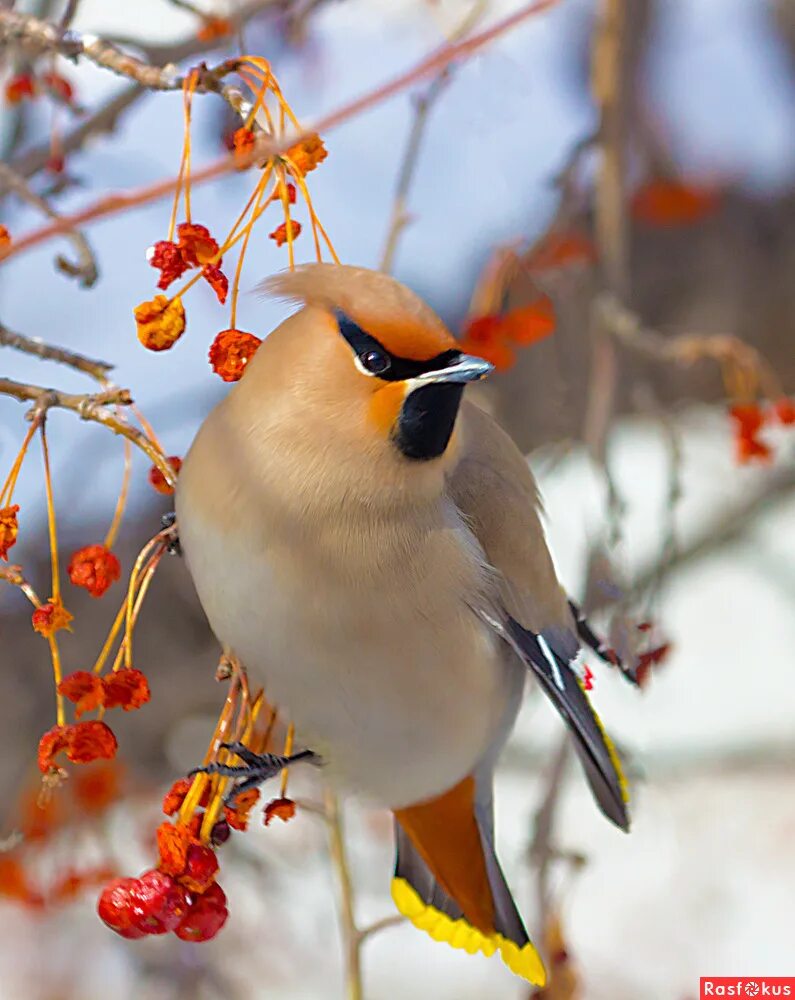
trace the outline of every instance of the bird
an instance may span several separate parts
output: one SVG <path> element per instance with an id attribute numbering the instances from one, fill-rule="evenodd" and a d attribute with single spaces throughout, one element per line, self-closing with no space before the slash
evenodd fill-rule
<path id="1" fill-rule="evenodd" d="M 558 580 L 542 527 L 537 487 L 524 456 L 489 414 L 464 397 L 466 387 L 491 373 L 489 362 L 464 353 L 437 313 L 410 289 L 385 273 L 348 265 L 313 262 L 265 279 L 262 290 L 299 308 L 264 338 L 240 379 L 204 420 L 179 471 L 175 504 L 180 545 L 209 624 L 217 637 L 265 685 L 266 697 L 295 728 L 295 746 L 321 761 L 332 785 L 393 812 L 396 837 L 396 863 L 390 891 L 398 910 L 431 937 L 472 953 L 497 954 L 515 974 L 538 986 L 545 982 L 544 964 L 525 927 L 496 855 L 492 787 L 497 761 L 516 720 L 528 674 L 534 677 L 565 721 L 599 809 L 620 829 L 629 830 L 627 787 L 618 758 L 583 688 L 577 657 L 594 635 Z"/>

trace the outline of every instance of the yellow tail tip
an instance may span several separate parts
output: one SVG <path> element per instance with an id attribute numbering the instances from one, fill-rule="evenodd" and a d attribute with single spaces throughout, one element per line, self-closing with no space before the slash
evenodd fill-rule
<path id="1" fill-rule="evenodd" d="M 542 960 L 532 942 L 520 946 L 498 933 L 486 934 L 473 927 L 463 918 L 454 919 L 424 902 L 416 891 L 404 878 L 395 877 L 391 884 L 392 898 L 399 912 L 413 923 L 415 927 L 428 933 L 434 940 L 443 942 L 472 954 L 479 952 L 489 957 L 498 951 L 503 962 L 513 973 L 539 988 L 546 984 L 546 974 Z"/>

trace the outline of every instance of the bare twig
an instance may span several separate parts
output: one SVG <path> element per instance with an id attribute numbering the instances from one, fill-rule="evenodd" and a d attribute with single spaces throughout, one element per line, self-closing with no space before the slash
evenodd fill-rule
<path id="1" fill-rule="evenodd" d="M 756 490 L 746 494 L 740 502 L 728 507 L 686 544 L 680 545 L 676 553 L 672 553 L 662 567 L 655 561 L 639 571 L 625 589 L 632 594 L 641 594 L 650 586 L 656 584 L 661 576 L 665 577 L 738 540 L 750 529 L 754 521 L 779 503 L 790 498 L 795 491 L 795 468 L 789 467 L 773 473 Z M 604 595 L 595 604 L 603 606 L 611 602 L 611 595 Z"/>
<path id="2" fill-rule="evenodd" d="M 132 47 L 142 53 L 150 63 L 161 65 L 172 63 L 178 63 L 204 53 L 216 50 L 222 47 L 224 41 L 217 38 L 199 38 L 197 34 L 192 34 L 182 42 L 152 43 L 129 37 L 115 36 L 111 39 L 114 44 Z M 240 0 L 224 15 L 234 28 L 229 40 L 233 39 L 244 27 L 258 16 L 272 9 L 282 11 L 291 0 Z"/>
<path id="3" fill-rule="evenodd" d="M 564 785 L 565 772 L 569 759 L 571 744 L 569 734 L 564 732 L 558 747 L 549 764 L 543 787 L 543 794 L 535 814 L 533 836 L 529 849 L 529 858 L 536 868 L 536 882 L 538 918 L 541 938 L 546 927 L 550 909 L 550 893 L 549 884 L 550 862 L 558 855 L 553 846 L 554 823 L 558 804 Z"/>
<path id="4" fill-rule="evenodd" d="M 29 338 L 19 333 L 13 332 L 0 323 L 0 346 L 6 346 L 24 353 L 63 364 L 89 375 L 100 382 L 106 382 L 108 374 L 113 368 L 113 364 L 95 359 L 91 359 L 79 354 L 47 343 L 37 338 Z"/>
<path id="5" fill-rule="evenodd" d="M 469 58 L 489 43 L 526 19 L 555 5 L 559 0 L 534 0 L 512 15 L 501 20 L 491 27 L 461 42 L 443 47 L 421 61 L 408 71 L 317 120 L 303 132 L 287 135 L 280 141 L 268 144 L 267 137 L 253 150 L 250 159 L 253 163 L 264 155 L 276 156 L 289 150 L 292 146 L 316 133 L 328 131 L 412 85 L 440 72 L 455 61 Z M 72 215 L 63 217 L 60 223 L 43 227 L 15 240 L 0 257 L 8 257 L 41 243 L 66 229 L 85 224 L 135 206 L 146 204 L 173 193 L 176 181 L 173 177 L 140 190 L 105 197 Z M 241 168 L 241 159 L 226 155 L 191 174 L 191 182 L 194 186 Z"/>
<path id="6" fill-rule="evenodd" d="M 60 148 L 63 155 L 67 155 L 81 148 L 90 137 L 114 130 L 120 117 L 142 96 L 148 91 L 136 82 L 122 90 L 61 138 Z M 51 156 L 51 144 L 48 140 L 23 153 L 13 161 L 11 165 L 17 175 L 30 178 L 46 166 Z M 8 192 L 8 187 L 3 187 L 0 191 L 0 198 Z"/>
<path id="7" fill-rule="evenodd" d="M 67 2 L 59 22 L 59 26 L 62 31 L 68 29 L 73 20 L 76 15 L 79 4 L 79 0 L 67 0 Z"/>
<path id="8" fill-rule="evenodd" d="M 624 82 L 626 31 L 626 15 L 625 0 L 602 0 L 600 14 L 593 45 L 592 74 L 592 91 L 600 113 L 599 142 L 601 157 L 596 183 L 594 211 L 596 243 L 606 286 L 616 294 L 625 298 L 629 284 L 627 226 L 624 187 Z M 621 505 L 607 462 L 606 448 L 609 429 L 614 413 L 618 373 L 616 345 L 603 327 L 601 315 L 594 309 L 591 314 L 592 364 L 585 414 L 584 439 L 592 457 L 603 471 L 608 491 L 608 507 L 612 540 L 616 541 L 619 531 Z"/>
<path id="9" fill-rule="evenodd" d="M 137 82 L 120 92 L 73 129 L 62 137 L 60 145 L 64 156 L 80 149 L 89 137 L 113 130 L 122 114 L 131 107 L 148 91 Z M 175 64 L 219 48 L 219 39 L 204 39 L 192 34 L 182 42 L 159 45 L 148 45 L 132 39 L 124 40 L 125 44 L 133 46 L 146 55 L 147 60 L 155 65 Z M 45 142 L 20 155 L 11 165 L 18 174 L 28 178 L 40 170 L 47 164 L 51 154 L 50 142 Z M 259 14 L 270 8 L 281 6 L 284 0 L 248 0 L 237 7 L 229 19 L 239 29 Z"/>
<path id="10" fill-rule="evenodd" d="M 390 222 L 380 265 L 382 272 L 391 273 L 399 239 L 411 219 L 406 207 L 408 197 L 414 178 L 431 108 L 448 84 L 454 67 L 448 64 L 432 82 L 424 94 L 417 96 L 414 101 L 414 116 L 400 168 L 390 216 Z M 482 15 L 484 4 L 480 1 L 470 11 L 447 41 L 452 42 L 464 37 L 474 26 Z"/>
<path id="11" fill-rule="evenodd" d="M 133 80 L 145 88 L 157 90 L 175 90 L 181 88 L 184 80 L 172 63 L 162 66 L 151 64 L 123 51 L 112 43 L 96 36 L 63 29 L 46 20 L 12 10 L 0 10 L 0 43 L 21 45 L 27 52 L 35 54 L 54 53 L 76 60 L 83 57 L 100 67 Z M 197 81 L 196 90 L 200 92 L 219 92 L 219 82 L 213 71 L 208 71 L 209 77 Z"/>
<path id="12" fill-rule="evenodd" d="M 358 932 L 358 938 L 360 945 L 372 936 L 383 930 L 399 925 L 405 922 L 405 918 L 402 914 L 396 913 L 381 918 L 362 928 Z"/>
<path id="13" fill-rule="evenodd" d="M 23 402 L 30 402 L 34 404 L 29 413 L 30 419 L 38 419 L 51 408 L 61 408 L 76 413 L 81 419 L 96 422 L 129 440 L 146 454 L 163 475 L 168 484 L 174 488 L 176 480 L 173 470 L 160 450 L 148 436 L 122 419 L 108 407 L 129 405 L 133 402 L 128 389 L 113 388 L 94 394 L 69 394 L 45 387 L 22 383 L 6 378 L 0 378 L 0 395 L 6 395 Z"/>
<path id="14" fill-rule="evenodd" d="M 702 360 L 711 360 L 721 364 L 732 364 L 754 374 L 770 399 L 783 394 L 783 388 L 775 371 L 757 350 L 736 336 L 724 334 L 685 334 L 666 336 L 644 325 L 638 315 L 624 305 L 619 297 L 609 292 L 602 292 L 595 301 L 594 306 L 607 333 L 612 336 L 623 346 L 651 360 L 689 367 Z"/>
<path id="15" fill-rule="evenodd" d="M 325 796 L 326 814 L 329 831 L 331 857 L 336 870 L 339 883 L 340 915 L 346 958 L 346 990 L 347 1000 L 363 1000 L 363 992 L 360 949 L 361 939 L 355 920 L 352 883 L 343 833 L 342 820 L 338 800 L 331 791 L 327 791 Z"/>
<path id="16" fill-rule="evenodd" d="M 63 229 L 64 236 L 72 243 L 78 261 L 74 263 L 60 255 L 56 256 L 56 266 L 64 272 L 79 279 L 81 285 L 87 288 L 93 286 L 98 276 L 96 261 L 92 250 L 83 234 L 72 228 Z M 62 218 L 49 204 L 46 200 L 30 189 L 25 179 L 17 174 L 6 164 L 0 161 L 0 180 L 21 199 L 36 208 L 53 222 L 60 223 Z"/>
<path id="17" fill-rule="evenodd" d="M 416 172 L 419 152 L 424 136 L 431 107 L 444 90 L 450 79 L 451 67 L 447 67 L 431 84 L 425 93 L 416 97 L 414 104 L 414 114 L 412 124 L 400 169 L 391 211 L 388 231 L 379 268 L 386 273 L 391 273 L 399 239 L 411 219 L 406 207 L 408 195 Z"/>

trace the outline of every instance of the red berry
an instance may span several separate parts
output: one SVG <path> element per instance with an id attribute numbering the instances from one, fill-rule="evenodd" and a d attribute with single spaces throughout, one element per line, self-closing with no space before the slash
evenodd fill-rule
<path id="1" fill-rule="evenodd" d="M 184 871 L 179 877 L 180 884 L 191 892 L 202 893 L 206 892 L 213 882 L 219 867 L 217 859 L 211 848 L 193 843 L 188 849 L 186 859 L 186 866 Z"/>
<path id="2" fill-rule="evenodd" d="M 131 878 L 117 878 L 104 887 L 99 899 L 97 910 L 98 914 L 105 924 L 121 936 L 130 939 L 136 939 L 144 936 L 146 932 L 138 927 L 134 922 L 135 917 L 132 890 L 138 881 Z"/>
<path id="3" fill-rule="evenodd" d="M 774 406 L 774 411 L 779 422 L 784 425 L 791 425 L 795 424 L 795 399 L 791 399 L 786 397 L 781 397 Z"/>
<path id="4" fill-rule="evenodd" d="M 190 908 L 186 891 L 172 878 L 163 872 L 153 869 L 145 872 L 138 879 L 132 880 L 135 884 L 130 889 L 133 907 L 133 924 L 146 934 L 161 934 L 175 930 Z"/>
<path id="5" fill-rule="evenodd" d="M 210 836 L 211 843 L 215 846 L 219 846 L 226 842 L 231 837 L 231 828 L 229 824 L 226 820 L 220 820 L 212 828 Z"/>
<path id="6" fill-rule="evenodd" d="M 214 883 L 204 894 L 196 898 L 189 911 L 177 928 L 175 933 L 182 941 L 201 942 L 209 940 L 215 936 L 225 923 L 228 916 L 226 897 L 221 887 Z"/>

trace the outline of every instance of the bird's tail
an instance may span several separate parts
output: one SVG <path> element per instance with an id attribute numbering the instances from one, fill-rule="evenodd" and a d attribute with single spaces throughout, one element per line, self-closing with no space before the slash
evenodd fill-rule
<path id="1" fill-rule="evenodd" d="M 490 956 L 497 952 L 510 970 L 535 985 L 543 986 L 546 978 L 543 964 L 525 929 L 498 861 L 494 848 L 490 778 L 488 789 L 476 789 L 475 779 L 470 776 L 441 796 L 411 807 L 395 810 L 397 847 L 396 871 L 392 884 L 393 899 L 400 912 L 435 940 L 446 942 L 471 954 L 478 952 Z"/>

